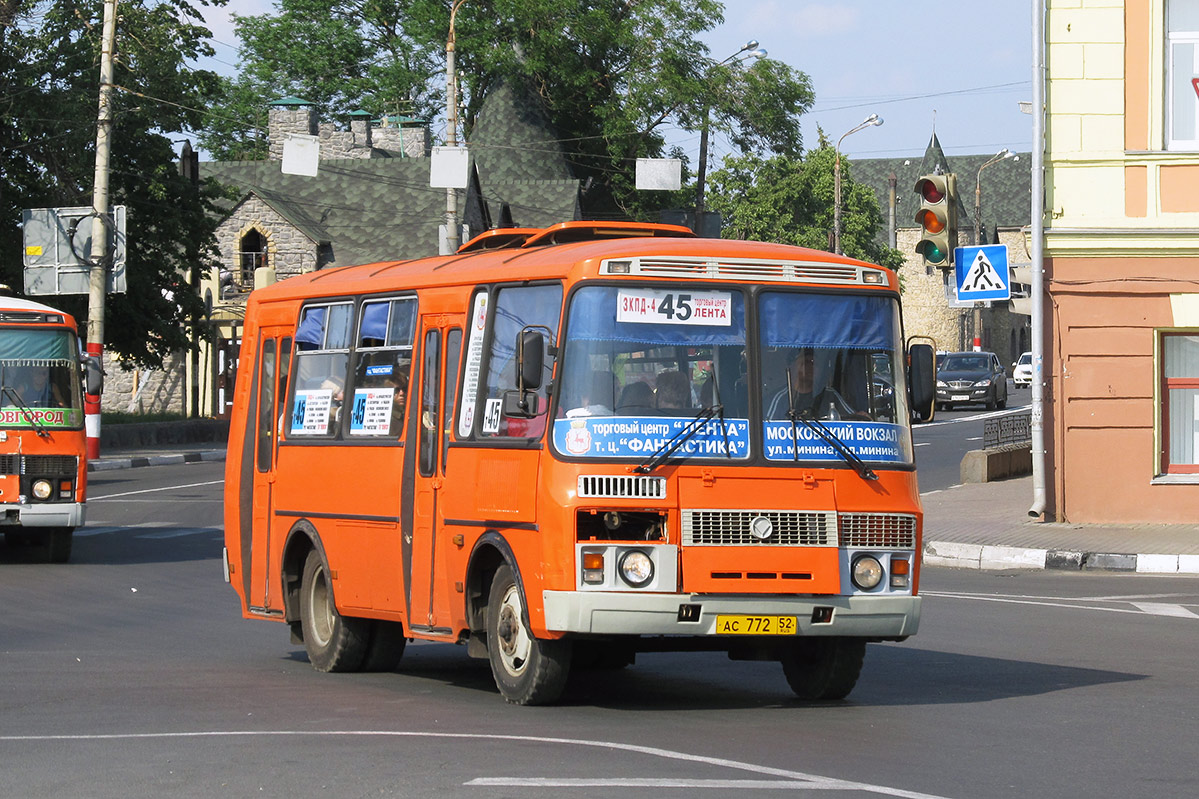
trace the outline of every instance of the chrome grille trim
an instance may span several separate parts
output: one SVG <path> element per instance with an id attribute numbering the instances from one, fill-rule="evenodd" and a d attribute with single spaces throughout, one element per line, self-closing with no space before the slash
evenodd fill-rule
<path id="1" fill-rule="evenodd" d="M 840 546 L 846 548 L 875 549 L 915 549 L 917 523 L 915 515 L 880 513 L 842 513 L 840 517 Z"/>
<path id="2" fill-rule="evenodd" d="M 837 514 L 833 511 L 758 510 L 719 510 L 696 509 L 681 511 L 682 541 L 685 546 L 837 546 Z M 773 534 L 765 540 L 760 540 L 751 533 L 751 521 L 760 516 L 768 517 L 773 527 Z"/>
<path id="3" fill-rule="evenodd" d="M 835 284 L 865 284 L 864 272 L 880 273 L 884 270 L 844 264 L 817 262 L 799 262 L 744 259 L 719 261 L 683 258 L 656 257 L 652 258 L 627 258 L 611 259 L 629 265 L 629 271 L 619 273 L 655 277 L 669 277 L 750 280 L 761 282 L 793 282 Z M 611 274 L 606 261 L 601 264 L 600 274 Z"/>
<path id="4" fill-rule="evenodd" d="M 580 475 L 577 482 L 577 494 L 580 498 L 639 499 L 664 499 L 666 495 L 666 478 L 635 475 L 602 476 L 598 475 Z"/>

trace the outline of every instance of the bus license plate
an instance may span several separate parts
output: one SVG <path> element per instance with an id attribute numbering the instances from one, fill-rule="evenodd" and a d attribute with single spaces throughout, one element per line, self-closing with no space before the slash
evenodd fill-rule
<path id="1" fill-rule="evenodd" d="M 716 634 L 745 635 L 797 635 L 797 620 L 795 616 L 766 615 L 717 615 L 716 624 Z"/>

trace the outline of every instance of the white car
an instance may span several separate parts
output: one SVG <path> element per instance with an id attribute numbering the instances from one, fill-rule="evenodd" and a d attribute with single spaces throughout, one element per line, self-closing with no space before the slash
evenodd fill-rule
<path id="1" fill-rule="evenodd" d="M 1024 352 L 1013 365 L 1013 370 L 1012 377 L 1014 384 L 1018 387 L 1027 387 L 1031 385 L 1033 375 L 1032 360 L 1032 352 Z"/>

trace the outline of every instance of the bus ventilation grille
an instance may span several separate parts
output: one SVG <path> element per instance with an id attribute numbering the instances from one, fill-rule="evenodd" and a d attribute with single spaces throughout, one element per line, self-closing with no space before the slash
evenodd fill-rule
<path id="1" fill-rule="evenodd" d="M 914 549 L 916 538 L 916 516 L 904 514 L 866 513 L 843 513 L 840 517 L 840 546 L 847 548 L 876 549 Z"/>
<path id="2" fill-rule="evenodd" d="M 771 282 L 793 282 L 839 284 L 860 284 L 864 282 L 861 268 L 856 266 L 813 262 L 717 261 L 658 259 L 640 259 L 633 262 L 632 272 L 640 275 L 693 278 L 698 277 Z"/>
<path id="3" fill-rule="evenodd" d="M 50 477 L 75 477 L 78 466 L 78 459 L 74 456 L 49 456 L 8 454 L 0 456 L 0 474 L 14 475 L 19 474 L 26 474 Z"/>
<path id="4" fill-rule="evenodd" d="M 626 475 L 614 476 L 585 476 L 578 477 L 577 493 L 580 498 L 611 498 L 662 499 L 666 497 L 666 478 L 658 477 Z"/>
<path id="5" fill-rule="evenodd" d="M 837 520 L 835 511 L 816 511 L 810 512 L 781 510 L 759 511 L 685 510 L 682 514 L 682 538 L 684 546 L 835 546 L 837 539 Z M 765 524 L 753 522 L 762 517 L 770 521 L 769 535 L 762 535 L 766 529 Z"/>

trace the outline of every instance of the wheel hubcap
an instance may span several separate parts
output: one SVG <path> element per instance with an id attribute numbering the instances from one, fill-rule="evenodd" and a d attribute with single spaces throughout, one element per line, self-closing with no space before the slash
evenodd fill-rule
<path id="1" fill-rule="evenodd" d="M 512 674 L 519 674 L 525 667 L 531 646 L 531 641 L 521 621 L 521 605 L 519 593 L 514 585 L 507 590 L 500 608 L 497 623 L 497 630 L 500 658 L 506 670 Z"/>

